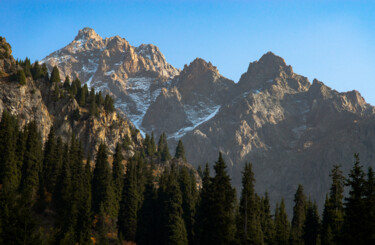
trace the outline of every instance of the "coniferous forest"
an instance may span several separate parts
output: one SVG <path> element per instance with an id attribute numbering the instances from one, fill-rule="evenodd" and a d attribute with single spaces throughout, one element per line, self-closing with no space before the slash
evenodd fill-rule
<path id="1" fill-rule="evenodd" d="M 124 159 L 122 151 L 128 143 L 118 144 L 110 164 L 107 147 L 104 143 L 99 146 L 95 159 L 91 159 L 90 154 L 85 156 L 80 142 L 73 134 L 68 142 L 64 142 L 57 136 L 52 128 L 44 145 L 34 121 L 19 129 L 17 118 L 5 110 L 1 116 L 0 131 L 0 244 L 216 244 L 375 244 L 375 178 L 373 169 L 364 170 L 360 163 L 359 154 L 354 154 L 354 164 L 348 176 L 344 176 L 339 166 L 334 166 L 331 173 L 332 184 L 324 205 L 323 214 L 319 213 L 316 203 L 308 198 L 301 185 L 296 186 L 293 213 L 293 217 L 287 216 L 283 199 L 272 210 L 267 193 L 260 195 L 254 191 L 255 177 L 250 163 L 245 164 L 243 171 L 242 186 L 239 201 L 226 169 L 226 165 L 220 153 L 211 173 L 207 163 L 203 169 L 199 167 L 198 171 L 203 183 L 198 185 L 197 179 L 189 168 L 174 164 L 171 159 L 185 159 L 183 143 L 179 141 L 174 158 L 170 155 L 164 133 L 160 137 L 159 143 L 155 144 L 154 137 L 146 136 L 143 146 L 132 158 Z M 157 174 L 157 165 L 168 163 L 162 172 Z M 344 196 L 344 188 L 348 189 L 348 194 Z"/>

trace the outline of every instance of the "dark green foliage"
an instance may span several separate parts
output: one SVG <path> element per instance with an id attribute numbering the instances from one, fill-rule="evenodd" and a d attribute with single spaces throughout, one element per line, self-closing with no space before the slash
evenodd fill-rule
<path id="1" fill-rule="evenodd" d="M 10 114 L 7 110 L 4 110 L 2 114 L 0 125 L 0 183 L 5 189 L 14 190 L 18 188 L 21 177 L 20 166 L 17 165 L 17 154 L 16 149 L 17 147 L 18 127 L 16 118 Z"/>
<path id="2" fill-rule="evenodd" d="M 288 239 L 289 241 L 290 231 L 290 224 L 288 220 L 287 215 L 285 210 L 285 206 L 284 199 L 282 199 L 280 205 L 276 204 L 275 219 L 275 243 L 281 245 L 287 245 L 289 244 Z"/>
<path id="3" fill-rule="evenodd" d="M 118 219 L 118 230 L 119 236 L 126 241 L 135 241 L 136 232 L 137 226 L 137 217 L 139 206 L 140 200 L 140 196 L 137 189 L 137 185 L 136 164 L 134 160 L 133 160 L 128 163 L 122 195 Z"/>
<path id="4" fill-rule="evenodd" d="M 35 80 L 44 78 L 48 77 L 48 73 L 46 69 L 43 68 L 47 68 L 46 67 L 44 63 L 41 67 L 38 61 L 37 62 L 36 60 L 31 69 L 32 78 Z"/>
<path id="5" fill-rule="evenodd" d="M 115 153 L 113 157 L 112 172 L 114 196 L 115 196 L 115 204 L 114 202 L 116 213 L 115 211 L 115 216 L 119 215 L 118 214 L 119 207 L 119 203 L 121 199 L 122 194 L 122 190 L 124 183 L 124 167 L 122 161 L 123 161 L 123 157 L 121 147 L 119 143 L 116 146 Z"/>
<path id="6" fill-rule="evenodd" d="M 185 152 L 183 144 L 181 140 L 180 141 L 179 139 L 178 144 L 176 148 L 175 157 L 177 159 L 181 159 L 186 162 L 187 161 L 186 159 Z"/>
<path id="7" fill-rule="evenodd" d="M 211 235 L 212 229 L 210 229 L 211 224 L 211 220 L 210 220 L 212 216 L 211 212 L 213 211 L 210 206 L 212 202 L 212 186 L 209 167 L 207 163 L 203 172 L 202 183 L 202 188 L 200 192 L 200 198 L 197 210 L 196 227 L 195 225 L 196 236 L 195 240 L 196 240 L 198 244 L 208 244 Z"/>
<path id="8" fill-rule="evenodd" d="M 13 192 L 9 192 L 2 190 L 0 192 L 0 241 L 3 244 L 26 244 L 35 245 L 44 244 L 41 234 L 38 229 L 37 224 L 35 220 L 32 216 L 32 211 L 30 203 L 26 200 L 19 197 Z"/>
<path id="9" fill-rule="evenodd" d="M 366 242 L 367 244 L 371 244 L 375 243 L 375 178 L 374 173 L 372 167 L 369 167 L 367 175 L 366 183 L 365 200 L 364 199 L 365 204 L 365 208 L 366 218 L 364 221 Z"/>
<path id="10" fill-rule="evenodd" d="M 158 155 L 160 160 L 164 162 L 165 161 L 167 161 L 171 159 L 171 157 L 168 146 L 167 141 L 166 134 L 164 133 L 163 132 L 160 136 L 158 144 Z"/>
<path id="11" fill-rule="evenodd" d="M 244 169 L 242 180 L 242 189 L 240 203 L 239 211 L 239 215 L 237 223 L 237 233 L 241 244 L 263 244 L 263 234 L 262 230 L 261 223 L 260 211 L 259 202 L 255 193 L 254 188 L 255 179 L 252 170 L 252 166 L 250 163 L 246 163 Z"/>
<path id="12" fill-rule="evenodd" d="M 366 187 L 365 184 L 365 175 L 360 164 L 359 154 L 354 154 L 355 162 L 354 166 L 350 172 L 346 185 L 350 187 L 349 196 L 345 200 L 345 217 L 343 225 L 342 240 L 342 244 L 366 244 L 366 238 L 364 233 L 366 228 L 364 226 L 366 218 L 364 199 Z"/>
<path id="13" fill-rule="evenodd" d="M 104 209 L 104 212 L 108 214 L 113 208 L 111 204 L 113 196 L 112 183 L 112 176 L 110 168 L 107 157 L 108 157 L 107 152 L 107 146 L 102 143 L 99 147 L 97 155 L 96 160 L 95 168 L 93 173 L 92 188 L 92 209 L 95 215 L 100 212 L 100 206 L 102 205 Z"/>
<path id="14" fill-rule="evenodd" d="M 72 118 L 75 122 L 76 121 L 80 120 L 81 117 L 79 108 L 78 108 L 74 110 L 72 114 Z"/>
<path id="15" fill-rule="evenodd" d="M 70 77 L 66 76 L 63 86 L 64 88 L 69 90 L 71 85 L 69 84 L 71 83 L 69 78 Z"/>
<path id="16" fill-rule="evenodd" d="M 22 168 L 22 176 L 21 189 L 27 199 L 32 200 L 36 197 L 37 191 L 39 188 L 39 179 L 41 174 L 42 168 L 42 144 L 40 135 L 38 131 L 37 126 L 35 122 L 28 123 L 26 130 L 27 134 L 27 138 L 25 147 L 26 151 L 25 150 Z"/>
<path id="17" fill-rule="evenodd" d="M 303 237 L 304 243 L 302 244 L 309 245 L 316 245 L 320 244 L 320 235 L 319 237 L 320 231 L 320 219 L 317 204 L 310 201 L 309 201 L 307 205 L 306 219 L 305 220 L 303 231 Z"/>
<path id="18" fill-rule="evenodd" d="M 157 208 L 157 201 L 156 190 L 154 184 L 154 178 L 152 172 L 153 170 L 151 166 L 145 174 L 146 176 L 146 181 L 144 195 L 144 200 L 142 205 L 139 211 L 138 218 L 136 236 L 136 240 L 137 244 L 144 245 L 149 245 L 158 244 L 157 241 L 158 234 L 156 233 L 157 227 L 157 218 L 160 211 Z"/>
<path id="19" fill-rule="evenodd" d="M 264 197 L 261 200 L 261 209 L 260 213 L 261 225 L 263 233 L 264 243 L 267 244 L 273 244 L 274 242 L 275 234 L 274 221 L 271 214 L 271 210 L 269 200 L 268 193 L 266 192 Z"/>
<path id="20" fill-rule="evenodd" d="M 332 184 L 330 190 L 330 195 L 326 199 L 324 207 L 323 216 L 321 238 L 321 243 L 324 245 L 335 244 L 339 244 L 339 238 L 341 234 L 341 230 L 344 218 L 344 213 L 342 199 L 343 201 L 344 183 L 345 179 L 343 175 L 339 165 L 335 165 L 332 170 L 330 175 L 332 179 Z"/>
<path id="21" fill-rule="evenodd" d="M 181 204 L 183 211 L 183 219 L 185 223 L 189 244 L 193 244 L 195 232 L 194 231 L 196 207 L 197 195 L 196 184 L 195 180 L 189 172 L 187 168 L 182 167 L 179 172 L 178 179 L 182 196 L 182 204 Z"/>
<path id="22" fill-rule="evenodd" d="M 115 111 L 114 102 L 113 98 L 109 95 L 107 94 L 104 101 L 104 107 L 105 111 L 109 112 L 110 113 Z"/>
<path id="23" fill-rule="evenodd" d="M 297 190 L 295 194 L 294 202 L 295 204 L 293 210 L 293 217 L 291 225 L 290 236 L 290 244 L 293 245 L 301 245 L 304 243 L 303 238 L 303 227 L 305 222 L 306 214 L 306 199 L 305 194 L 304 194 L 302 185 L 299 185 Z"/>
<path id="24" fill-rule="evenodd" d="M 18 70 L 17 73 L 17 80 L 20 84 L 21 85 L 26 85 L 26 78 L 25 74 L 23 70 Z"/>
<path id="25" fill-rule="evenodd" d="M 209 187 L 202 187 L 207 190 L 202 190 L 200 209 L 200 229 L 199 233 L 200 239 L 200 244 L 230 244 L 234 242 L 236 230 L 235 223 L 235 211 L 236 195 L 234 190 L 230 183 L 230 178 L 226 171 L 226 165 L 220 152 L 218 160 L 215 164 L 214 167 L 216 174 L 210 181 L 207 180 L 208 176 L 204 176 L 204 180 Z"/>
<path id="26" fill-rule="evenodd" d="M 79 104 L 81 107 L 86 106 L 86 103 L 88 99 L 89 94 L 87 85 L 85 84 L 82 88 L 81 90 L 80 88 L 80 92 L 77 96 L 77 99 L 79 103 Z"/>
<path id="27" fill-rule="evenodd" d="M 54 65 L 52 72 L 51 71 L 50 83 L 55 84 L 55 83 L 59 84 L 61 82 L 60 78 L 59 69 L 55 66 Z"/>
<path id="28" fill-rule="evenodd" d="M 103 98 L 102 93 L 100 90 L 98 94 L 96 94 L 96 102 L 97 106 L 101 107 L 104 103 L 104 99 Z"/>

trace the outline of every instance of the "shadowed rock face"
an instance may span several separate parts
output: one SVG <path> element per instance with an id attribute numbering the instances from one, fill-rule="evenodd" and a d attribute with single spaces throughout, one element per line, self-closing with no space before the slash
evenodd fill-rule
<path id="1" fill-rule="evenodd" d="M 177 140 L 182 138 L 189 162 L 196 166 L 207 162 L 213 164 L 221 150 L 227 163 L 234 184 L 239 188 L 241 183 L 241 171 L 246 161 L 252 162 L 257 182 L 256 189 L 261 193 L 268 191 L 271 199 L 274 203 L 284 196 L 291 214 L 293 196 L 299 183 L 303 185 L 307 193 L 322 206 L 330 184 L 329 173 L 333 164 L 341 164 L 346 173 L 352 166 L 354 152 L 359 152 L 364 165 L 368 166 L 372 161 L 375 150 L 375 124 L 374 108 L 366 102 L 357 91 L 340 93 L 326 86 L 317 80 L 310 83 L 307 78 L 294 73 L 292 68 L 281 58 L 269 51 L 257 61 L 252 62 L 237 84 L 221 75 L 215 66 L 210 63 L 198 58 L 185 67 L 181 72 L 169 65 L 157 47 L 152 45 L 144 45 L 134 48 L 124 38 L 116 37 L 102 39 L 92 29 L 86 28 L 81 30 L 75 40 L 66 47 L 47 56 L 43 61 L 51 67 L 56 64 L 63 71 L 62 75 L 79 76 L 82 82 L 116 96 L 117 104 L 135 125 L 147 133 L 155 132 L 156 137 L 165 130 L 172 149 Z"/>

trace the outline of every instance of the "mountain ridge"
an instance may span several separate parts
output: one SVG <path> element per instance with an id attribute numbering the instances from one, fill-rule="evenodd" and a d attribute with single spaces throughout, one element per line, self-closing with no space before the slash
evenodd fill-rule
<path id="1" fill-rule="evenodd" d="M 360 152 L 368 166 L 372 158 L 371 151 L 375 151 L 375 143 L 371 138 L 373 133 L 372 126 L 374 115 L 374 107 L 368 104 L 357 91 L 339 93 L 314 78 L 312 83 L 304 76 L 294 73 L 292 66 L 288 65 L 284 59 L 269 51 L 258 60 L 250 63 L 247 70 L 236 83 L 222 76 L 214 65 L 199 58 L 184 66 L 183 70 L 172 69 L 168 76 L 161 72 L 156 79 L 154 72 L 141 72 L 128 76 L 125 70 L 118 70 L 101 83 L 94 82 L 90 79 L 81 79 L 86 83 L 105 93 L 114 94 L 117 99 L 117 105 L 144 134 L 154 132 L 156 136 L 166 131 L 169 143 L 173 148 L 180 138 L 186 146 L 186 154 L 188 159 L 195 167 L 206 162 L 215 162 L 219 150 L 227 162 L 235 185 L 240 187 L 240 175 L 244 162 L 252 161 L 257 177 L 257 191 L 261 192 L 273 190 L 270 194 L 272 202 L 284 195 L 290 208 L 294 192 L 287 187 L 302 183 L 318 202 L 322 204 L 329 185 L 328 172 L 334 164 L 343 163 L 345 172 L 351 164 L 353 152 Z M 138 58 L 130 48 L 124 56 L 116 56 L 116 52 L 103 50 L 107 60 L 132 59 L 126 64 L 135 64 Z M 109 62 L 107 67 L 97 77 L 104 77 L 106 72 L 117 66 L 115 62 Z M 59 68 L 69 67 L 69 62 L 61 62 Z M 53 64 L 49 61 L 47 56 L 44 60 L 51 69 Z M 151 53 L 161 55 L 160 50 L 155 48 Z M 323 163 L 318 167 L 314 164 L 315 160 Z M 356 134 L 356 127 L 361 127 L 362 131 Z M 355 139 L 348 142 L 343 142 L 346 138 Z M 120 81 L 121 76 L 128 77 Z M 360 139 L 362 143 L 356 144 Z"/>

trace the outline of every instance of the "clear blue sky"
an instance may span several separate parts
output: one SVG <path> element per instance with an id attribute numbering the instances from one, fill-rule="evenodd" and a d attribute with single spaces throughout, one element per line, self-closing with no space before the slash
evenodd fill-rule
<path id="1" fill-rule="evenodd" d="M 92 28 L 103 37 L 118 35 L 125 38 L 134 46 L 144 43 L 153 43 L 160 48 L 169 63 L 178 68 L 198 57 L 211 61 L 223 75 L 237 82 L 241 74 L 247 70 L 249 62 L 260 59 L 261 55 L 269 51 L 281 56 L 293 67 L 295 72 L 306 76 L 311 80 L 317 78 L 338 91 L 359 90 L 368 102 L 375 105 L 375 1 L 329 1 L 309 0 L 291 1 L 286 0 L 272 1 L 268 0 L 260 1 L 184 1 L 180 0 L 160 1 L 101 1 L 97 0 L 87 1 L 37 1 L 0 0 L 0 35 L 5 36 L 12 46 L 14 57 L 23 59 L 27 56 L 34 60 L 41 59 L 50 53 L 63 47 L 73 40 L 79 29 L 87 26 Z"/>

